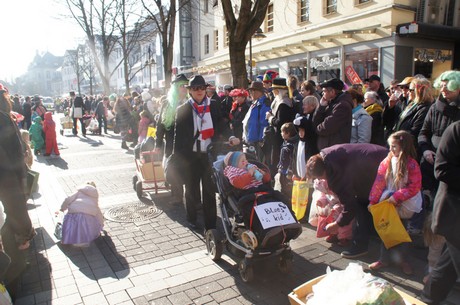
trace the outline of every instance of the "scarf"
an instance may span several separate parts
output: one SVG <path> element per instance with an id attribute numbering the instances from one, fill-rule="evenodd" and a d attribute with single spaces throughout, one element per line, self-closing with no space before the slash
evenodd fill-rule
<path id="1" fill-rule="evenodd" d="M 378 112 L 383 112 L 383 110 L 382 106 L 377 103 L 374 103 L 365 108 L 365 110 L 369 113 L 367 114 L 371 115 Z"/>
<path id="2" fill-rule="evenodd" d="M 281 99 L 277 95 L 271 105 L 272 113 L 276 116 L 279 106 L 284 103 L 285 104 L 291 108 L 293 107 L 293 105 L 292 100 L 288 97 L 286 96 Z"/>
<path id="3" fill-rule="evenodd" d="M 199 132 L 198 140 L 202 141 L 206 141 L 208 139 L 212 138 L 214 134 L 213 124 L 210 109 L 210 101 L 207 96 L 201 105 L 197 104 L 193 99 L 189 99 L 189 103 L 192 107 L 194 115 L 194 130 Z"/>

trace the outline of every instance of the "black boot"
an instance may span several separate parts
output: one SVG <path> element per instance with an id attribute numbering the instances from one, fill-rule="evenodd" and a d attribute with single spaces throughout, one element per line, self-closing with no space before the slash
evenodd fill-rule
<path id="1" fill-rule="evenodd" d="M 124 149 L 129 149 L 129 148 L 126 143 L 127 142 L 123 141 L 122 142 L 121 148 Z"/>

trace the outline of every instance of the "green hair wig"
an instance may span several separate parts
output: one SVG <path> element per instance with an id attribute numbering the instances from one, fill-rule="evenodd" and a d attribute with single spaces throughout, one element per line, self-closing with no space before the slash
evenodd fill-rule
<path id="1" fill-rule="evenodd" d="M 446 71 L 444 72 L 435 80 L 434 85 L 435 88 L 440 88 L 441 86 L 441 82 L 443 81 L 447 81 L 447 89 L 450 91 L 455 91 L 460 89 L 460 71 L 456 71 L 450 70 L 451 71 Z"/>

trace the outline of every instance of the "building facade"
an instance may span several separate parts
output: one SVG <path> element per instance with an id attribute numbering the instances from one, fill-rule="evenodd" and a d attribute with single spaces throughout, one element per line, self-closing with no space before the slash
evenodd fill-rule
<path id="1" fill-rule="evenodd" d="M 320 82 L 335 77 L 340 78 L 350 84 L 362 82 L 370 76 L 376 74 L 382 77 L 383 84 L 389 84 L 392 79 L 402 79 L 407 75 L 421 74 L 431 79 L 436 78 L 442 71 L 460 67 L 455 56 L 455 49 L 459 54 L 460 1 L 448 0 L 435 1 L 421 0 L 289 0 L 270 2 L 266 16 L 261 28 L 266 37 L 260 40 L 252 39 L 252 66 L 254 78 L 269 69 L 278 71 L 281 77 L 286 77 L 291 74 L 297 75 L 300 80 L 310 79 Z M 228 50 L 228 42 L 221 4 L 217 1 L 199 0 L 200 18 L 197 34 L 198 48 L 194 53 L 199 55 L 191 72 L 202 74 L 209 82 L 219 84 L 232 83 Z M 237 17 L 239 1 L 234 1 L 234 9 Z M 409 30 L 414 24 L 418 26 L 419 31 Z M 249 61 L 249 46 L 244 60 Z"/>

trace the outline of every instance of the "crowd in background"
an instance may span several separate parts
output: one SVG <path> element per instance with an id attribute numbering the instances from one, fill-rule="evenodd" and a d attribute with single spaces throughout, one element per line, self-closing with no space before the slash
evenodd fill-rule
<path id="1" fill-rule="evenodd" d="M 355 219 L 358 226 L 369 219 L 367 208 L 370 199 L 376 200 L 374 179 L 378 180 L 377 170 L 388 183 L 388 171 L 401 184 L 414 182 L 408 173 L 410 168 L 420 173 L 420 184 L 421 208 L 413 210 L 407 218 L 407 231 L 412 234 L 421 233 L 425 222 L 431 222 L 431 215 L 440 182 L 435 168 L 436 154 L 443 142 L 442 135 L 452 124 L 460 119 L 460 71 L 445 71 L 433 84 L 422 75 L 408 76 L 401 81 L 393 80 L 386 89 L 378 75 L 372 75 L 361 84 L 346 85 L 341 79 L 331 79 L 319 84 L 311 80 L 300 83 L 295 75 L 280 79 L 276 71 L 269 70 L 247 88 L 235 88 L 231 85 L 224 85 L 221 90 L 209 84 L 199 74 L 188 78 L 182 74 L 176 75 L 166 96 L 153 97 L 148 91 L 81 97 L 72 92 L 57 104 L 72 121 L 72 133 L 77 136 L 79 129 L 84 137 L 88 130 L 98 135 L 107 134 L 108 127 L 121 136 L 121 148 L 127 149 L 150 140 L 149 127 L 156 129 L 154 149 L 172 163 L 181 159 L 183 178 L 170 184 L 177 201 L 185 200 L 187 219 L 192 227 L 197 227 L 197 210 L 203 206 L 206 231 L 216 227 L 215 189 L 211 180 L 211 171 L 205 151 L 213 141 L 227 140 L 268 166 L 273 185 L 287 197 L 291 195 L 293 181 L 311 178 L 325 179 L 344 206 L 340 216 L 328 229 L 331 233 Z M 39 96 L 27 97 L 12 95 L 1 86 L 2 114 L 9 123 L 11 132 L 7 137 L 2 125 L 2 160 L 18 159 L 3 148 L 13 144 L 26 147 L 21 139 L 13 137 L 22 129 L 29 132 L 31 145 L 35 154 L 59 155 L 56 139 L 54 122 Z M 428 240 L 429 251 L 427 275 L 424 279 L 427 298 L 442 300 L 446 295 L 445 289 L 436 296 L 438 283 L 452 287 L 452 280 L 442 279 L 448 264 L 458 267 L 458 258 L 444 253 L 460 253 L 458 244 L 439 229 Z M 347 180 L 354 181 L 352 172 L 342 172 L 347 162 L 357 167 L 366 165 L 368 153 L 376 155 L 377 151 L 378 158 L 370 163 L 371 183 L 360 197 L 361 202 L 347 200 L 345 195 L 354 195 L 347 188 L 354 188 Z M 355 229 L 350 249 L 341 253 L 343 257 L 354 258 L 367 253 L 365 246 L 357 244 L 358 234 Z M 17 168 L 1 169 L 1 178 L 8 171 L 16 171 L 20 182 L 25 166 L 17 164 Z M 382 251 L 381 259 L 370 267 L 377 270 L 388 265 L 383 259 L 386 252 Z M 21 214 L 25 224 L 28 238 L 32 237 L 29 217 Z M 389 195 L 396 207 L 405 201 L 396 197 L 397 188 Z M 6 214 L 11 214 L 9 199 L 1 192 Z M 409 265 L 400 264 L 407 275 L 413 273 Z M 435 214 L 433 219 L 435 223 L 443 222 L 443 215 Z M 12 182 L 2 178 L 0 190 Z M 411 159 L 404 159 L 404 166 L 400 166 L 402 156 L 410 155 Z M 25 206 L 24 198 L 15 198 Z M 343 177 L 332 178 L 339 171 Z M 334 161 L 342 169 L 333 168 Z M 8 219 L 3 228 L 9 228 Z M 439 267 L 440 256 L 444 265 Z M 9 247 L 4 244 L 7 254 Z"/>

